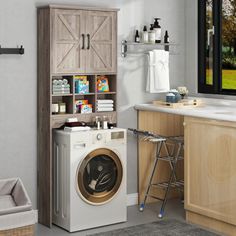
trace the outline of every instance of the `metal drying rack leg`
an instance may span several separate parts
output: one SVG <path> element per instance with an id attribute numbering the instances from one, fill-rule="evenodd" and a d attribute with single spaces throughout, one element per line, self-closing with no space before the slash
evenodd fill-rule
<path id="1" fill-rule="evenodd" d="M 164 141 L 161 141 L 157 143 L 156 148 L 156 155 L 153 168 L 151 174 L 149 178 L 149 183 L 147 189 L 145 193 L 145 197 L 143 202 L 140 205 L 140 209 L 138 210 L 143 211 L 145 206 L 148 195 L 152 184 L 152 180 L 156 169 L 157 167 L 158 162 L 158 158 L 157 158 L 160 154 L 162 148 L 163 142 Z"/>
<path id="2" fill-rule="evenodd" d="M 158 217 L 161 218 L 163 217 L 168 195 L 170 188 L 174 187 L 178 189 L 181 195 L 181 187 L 183 187 L 183 181 L 178 180 L 176 172 L 177 162 L 182 159 L 181 154 L 182 149 L 183 151 L 184 145 L 183 140 L 183 136 L 166 137 L 152 133 L 152 132 L 133 129 L 127 129 L 132 132 L 139 138 L 144 141 L 148 141 L 156 144 L 156 152 L 152 170 L 149 178 L 149 182 L 145 194 L 144 201 L 140 205 L 139 209 L 141 212 L 144 210 L 147 198 L 150 197 L 158 200 L 162 202 L 162 203 Z M 154 184 L 153 179 L 156 169 L 157 171 L 158 161 L 168 161 L 171 171 L 168 181 L 160 183 Z M 152 186 L 159 187 L 166 190 L 163 199 L 153 195 L 149 193 Z M 170 142 L 174 145 L 171 151 L 169 149 L 167 143 Z M 161 154 L 163 147 L 166 155 Z"/>

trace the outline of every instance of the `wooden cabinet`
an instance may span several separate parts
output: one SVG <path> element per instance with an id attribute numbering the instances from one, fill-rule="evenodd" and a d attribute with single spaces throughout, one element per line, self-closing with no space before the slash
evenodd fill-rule
<path id="1" fill-rule="evenodd" d="M 52 63 L 53 73 L 115 73 L 117 61 L 116 57 L 117 43 L 117 21 L 116 12 L 100 11 L 65 9 L 52 9 L 52 50 L 53 58 Z"/>
<path id="2" fill-rule="evenodd" d="M 38 8 L 38 113 L 38 200 L 39 222 L 50 227 L 52 223 L 52 129 L 57 128 L 64 124 L 67 118 L 76 117 L 79 121 L 92 122 L 95 116 L 100 116 L 109 115 L 113 123 L 116 123 L 116 110 L 117 46 L 117 13 L 118 9 L 105 9 L 75 6 L 57 5 L 52 5 Z M 74 75 L 88 76 L 89 84 L 89 92 L 85 94 L 77 94 L 75 91 Z M 52 84 L 55 79 L 61 80 L 64 78 L 68 79 L 70 86 L 70 94 L 53 94 Z M 80 100 L 88 100 L 93 106 L 93 114 L 80 114 L 75 112 L 75 99 Z M 114 102 L 114 112 L 98 112 L 96 105 L 97 99 L 112 99 Z M 99 75 L 106 75 L 109 81 L 110 92 L 97 92 L 96 85 L 97 79 Z M 62 102 L 66 104 L 66 114 L 54 115 L 51 108 L 53 103 L 60 103 Z"/>
<path id="3" fill-rule="evenodd" d="M 143 130 L 150 131 L 160 135 L 167 136 L 172 136 L 183 135 L 183 116 L 176 115 L 165 113 L 160 112 L 144 111 L 138 111 L 138 129 Z M 144 200 L 145 193 L 148 183 L 150 174 L 153 167 L 154 162 L 155 158 L 155 145 L 149 142 L 143 140 L 139 140 L 138 145 L 139 160 L 138 161 L 138 168 L 139 177 L 138 175 L 139 195 L 139 203 Z M 156 182 L 163 182 L 168 180 L 170 175 L 170 169 L 168 163 L 159 162 L 154 178 Z M 155 196 L 163 198 L 165 192 L 161 189 L 151 189 L 151 193 Z M 183 162 L 179 162 L 177 172 L 179 177 L 183 178 Z M 170 196 L 175 197 L 179 196 L 179 192 L 175 190 L 171 190 Z M 148 198 L 147 201 L 148 202 L 158 201 L 151 198 Z"/>
<path id="4" fill-rule="evenodd" d="M 185 117 L 185 128 L 184 132 L 185 138 L 185 207 L 187 211 L 187 220 L 191 222 L 212 228 L 227 235 L 235 235 L 236 233 L 236 176 L 236 124 L 232 122 L 227 122 L 196 118 Z"/>

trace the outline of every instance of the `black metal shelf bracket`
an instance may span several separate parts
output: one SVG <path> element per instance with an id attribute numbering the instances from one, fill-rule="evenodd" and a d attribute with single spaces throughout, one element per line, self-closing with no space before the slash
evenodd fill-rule
<path id="1" fill-rule="evenodd" d="M 16 54 L 23 55 L 24 53 L 24 49 L 22 45 L 21 46 L 20 48 L 2 48 L 0 44 L 0 55 L 3 54 Z"/>

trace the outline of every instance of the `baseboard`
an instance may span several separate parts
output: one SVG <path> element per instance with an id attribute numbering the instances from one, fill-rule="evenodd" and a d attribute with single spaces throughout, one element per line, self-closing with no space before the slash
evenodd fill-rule
<path id="1" fill-rule="evenodd" d="M 138 203 L 138 193 L 131 193 L 133 194 L 128 194 L 127 197 L 127 206 L 131 206 L 139 204 Z"/>

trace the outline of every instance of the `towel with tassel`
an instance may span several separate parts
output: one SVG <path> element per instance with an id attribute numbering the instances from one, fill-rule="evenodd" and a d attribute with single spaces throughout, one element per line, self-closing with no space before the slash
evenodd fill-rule
<path id="1" fill-rule="evenodd" d="M 148 67 L 147 80 L 146 91 L 150 93 L 158 93 L 167 92 L 170 90 L 169 77 L 169 52 L 164 50 L 154 50 L 149 52 L 148 57 Z"/>

